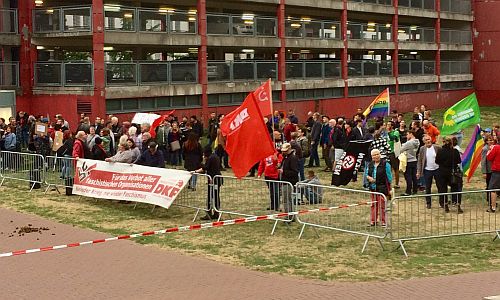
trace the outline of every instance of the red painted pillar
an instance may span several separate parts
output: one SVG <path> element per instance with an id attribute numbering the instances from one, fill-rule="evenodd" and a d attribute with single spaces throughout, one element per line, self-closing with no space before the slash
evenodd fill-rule
<path id="1" fill-rule="evenodd" d="M 198 0 L 197 4 L 198 24 L 198 33 L 200 37 L 200 45 L 198 53 L 198 79 L 202 89 L 201 99 L 202 113 L 201 120 L 207 121 L 209 116 L 208 99 L 208 93 L 207 95 L 208 87 L 207 60 L 207 21 L 206 0 Z"/>
<path id="2" fill-rule="evenodd" d="M 18 13 L 19 23 L 19 32 L 21 37 L 20 50 L 20 56 L 19 73 L 20 85 L 22 92 L 22 96 L 29 98 L 32 94 L 32 90 L 34 83 L 34 65 L 33 65 L 37 58 L 36 47 L 31 44 L 31 38 L 33 30 L 32 21 L 32 11 L 35 7 L 34 0 L 26 0 L 24 1 L 19 1 Z"/>
<path id="3" fill-rule="evenodd" d="M 347 27 L 347 0 L 343 0 L 343 9 L 341 15 L 341 36 L 344 46 L 341 52 L 341 68 L 342 72 L 341 76 L 345 83 L 344 88 L 344 97 L 347 98 L 348 96 L 348 80 L 347 82 L 348 76 L 348 50 Z"/>
<path id="4" fill-rule="evenodd" d="M 92 98 L 92 115 L 95 116 L 105 117 L 106 111 L 106 103 L 105 92 L 106 84 L 104 54 L 104 7 L 103 0 L 92 0 L 92 14 L 93 34 L 92 38 L 93 52 L 94 76 L 94 94 Z"/>
<path id="5" fill-rule="evenodd" d="M 285 0 L 280 0 L 277 11 L 278 29 L 278 37 L 280 41 L 280 46 L 278 49 L 278 81 L 280 81 L 282 90 L 281 89 L 280 99 L 283 104 L 287 102 L 286 95 L 286 83 L 285 85 L 286 77 L 286 51 L 285 16 Z"/>
<path id="6" fill-rule="evenodd" d="M 441 46 L 441 33 L 440 35 L 441 28 L 440 15 L 441 9 L 440 0 L 436 0 L 435 3 L 436 9 L 438 16 L 436 20 L 435 27 L 435 41 L 437 45 L 436 58 L 435 60 L 436 66 L 435 70 L 438 77 L 438 89 L 440 92 L 441 88 L 440 78 L 441 72 L 441 66 L 440 68 L 441 60 L 441 56 L 440 52 Z"/>
<path id="7" fill-rule="evenodd" d="M 399 26 L 398 9 L 399 3 L 398 5 L 398 0 L 393 0 L 394 8 L 395 11 L 392 22 L 392 34 L 394 46 L 393 57 L 392 56 L 393 70 L 393 76 L 395 77 L 396 81 L 395 92 L 397 96 L 399 93 L 399 58 L 399 47 L 398 34 Z"/>

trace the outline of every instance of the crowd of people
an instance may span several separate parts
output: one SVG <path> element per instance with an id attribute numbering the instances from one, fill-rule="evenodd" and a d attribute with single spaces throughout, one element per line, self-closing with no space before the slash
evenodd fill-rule
<path id="1" fill-rule="evenodd" d="M 433 179 L 439 193 L 462 191 L 463 182 L 461 172 L 461 147 L 464 133 L 458 132 L 450 137 L 441 137 L 430 110 L 424 105 L 416 108 L 408 126 L 403 114 L 393 110 L 387 119 L 366 120 L 361 108 L 353 117 L 346 118 L 342 116 L 331 118 L 327 115 L 309 111 L 306 121 L 301 122 L 291 109 L 287 113 L 278 111 L 264 120 L 277 152 L 254 165 L 247 175 L 267 179 L 270 198 L 269 210 L 280 210 L 280 196 L 290 199 L 292 191 L 280 189 L 275 181 L 285 181 L 294 185 L 300 181 L 319 185 L 320 181 L 312 169 L 306 173 L 304 169 L 324 166 L 324 172 L 331 172 L 342 157 L 349 142 L 359 140 L 372 141 L 369 155 L 362 169 L 364 187 L 388 196 L 391 189 L 400 187 L 400 171 L 403 171 L 406 188 L 403 195 L 408 196 L 424 190 L 426 194 L 431 194 Z M 71 128 L 62 115 L 57 115 L 51 120 L 43 116 L 34 116 L 21 111 L 7 123 L 0 117 L 0 148 L 5 151 L 29 151 L 47 156 L 87 158 L 115 163 L 132 163 L 153 167 L 180 167 L 192 172 L 204 172 L 214 177 L 230 167 L 228 154 L 225 150 L 225 138 L 220 131 L 220 124 L 224 116 L 211 113 L 206 130 L 196 116 L 178 118 L 170 114 L 152 133 L 150 123 L 135 124 L 112 115 L 92 120 L 83 113 L 77 128 Z M 485 129 L 483 133 L 486 144 L 483 150 L 482 172 L 489 188 L 495 189 L 500 188 L 500 151 L 497 145 L 500 128 L 496 123 L 492 128 Z M 451 204 L 445 196 L 440 197 L 439 204 L 446 212 L 450 212 L 450 205 L 456 205 L 458 214 L 463 212 L 460 195 L 452 195 Z M 312 204 L 320 203 L 322 199 L 322 189 L 314 188 L 301 191 L 306 201 Z M 377 211 L 382 211 L 380 199 L 375 198 L 376 205 L 372 208 L 372 224 L 376 224 L 379 217 Z M 496 211 L 496 193 L 489 193 L 490 212 Z M 63 138 L 61 147 L 54 148 L 55 133 L 61 131 Z M 48 125 L 46 133 L 37 132 L 35 126 L 38 122 Z M 195 175 L 187 188 L 196 189 Z M 427 197 L 427 208 L 432 208 L 431 197 Z M 283 201 L 285 211 L 290 210 L 288 201 Z M 214 211 L 208 218 L 219 218 Z M 206 133 L 206 142 L 201 142 Z M 353 176 L 352 181 L 357 181 L 357 176 Z M 385 224 L 384 215 L 380 223 Z"/>

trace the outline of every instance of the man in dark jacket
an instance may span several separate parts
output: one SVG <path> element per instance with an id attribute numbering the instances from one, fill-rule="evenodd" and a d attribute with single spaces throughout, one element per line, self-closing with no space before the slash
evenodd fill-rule
<path id="1" fill-rule="evenodd" d="M 142 152 L 142 153 L 135 163 L 146 166 L 152 167 L 165 168 L 165 163 L 164 156 L 161 150 L 158 149 L 158 146 L 156 142 L 150 142 L 148 145 L 147 150 Z"/>
<path id="2" fill-rule="evenodd" d="M 192 133 L 193 131 L 200 139 L 203 135 L 203 126 L 197 119 L 197 117 L 193 115 L 190 119 L 192 129 Z"/>
<path id="3" fill-rule="evenodd" d="M 208 145 L 211 147 L 217 136 L 217 130 L 219 126 L 219 123 L 215 112 L 212 112 L 208 121 Z"/>
<path id="4" fill-rule="evenodd" d="M 321 166 L 320 165 L 319 161 L 318 146 L 320 141 L 321 131 L 322 126 L 319 120 L 320 118 L 320 114 L 318 113 L 314 113 L 313 118 L 314 122 L 311 131 L 311 150 L 309 162 L 308 167 L 313 167 L 314 164 L 317 167 Z"/>
<path id="5" fill-rule="evenodd" d="M 219 215 L 218 211 L 220 207 L 220 188 L 223 183 L 221 178 L 214 178 L 218 175 L 221 175 L 221 162 L 219 157 L 214 153 L 212 153 L 211 147 L 206 147 L 203 154 L 205 159 L 205 163 L 203 164 L 201 168 L 195 171 L 197 173 L 204 173 L 208 175 L 215 182 L 209 182 L 207 198 L 207 216 L 200 218 L 203 220 L 219 219 Z M 214 208 L 217 210 L 212 210 L 210 203 L 210 199 L 213 192 L 214 198 Z"/>
<path id="6" fill-rule="evenodd" d="M 285 184 L 283 186 L 283 200 L 285 212 L 293 212 L 293 186 L 298 182 L 299 178 L 298 159 L 294 152 L 295 152 L 292 147 L 290 143 L 284 143 L 281 148 L 281 152 L 283 156 L 283 159 L 281 163 L 281 180 L 285 182 L 289 182 L 292 186 Z M 287 219 L 293 222 L 294 218 L 291 216 L 288 216 Z"/>

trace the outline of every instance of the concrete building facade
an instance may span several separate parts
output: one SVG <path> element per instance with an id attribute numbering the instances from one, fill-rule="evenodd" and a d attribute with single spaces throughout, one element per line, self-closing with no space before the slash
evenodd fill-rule
<path id="1" fill-rule="evenodd" d="M 148 0 L 141 1 L 107 0 L 1 0 L 0 38 L 2 63 L 0 83 L 2 89 L 15 91 L 15 109 L 43 115 L 61 113 L 72 122 L 76 122 L 80 113 L 101 116 L 112 114 L 128 118 L 136 112 L 161 112 L 176 109 L 178 115 L 196 115 L 205 119 L 211 112 L 226 113 L 242 102 L 246 94 L 269 78 L 273 79 L 273 96 L 275 108 L 281 110 L 294 109 L 302 119 L 308 111 L 318 111 L 332 115 L 352 115 L 358 107 L 364 108 L 382 90 L 389 87 L 392 99 L 391 109 L 410 112 L 416 105 L 425 104 L 432 108 L 448 106 L 476 89 L 485 99 L 484 104 L 495 104 L 499 85 L 492 84 L 487 71 L 493 69 L 498 72 L 498 49 L 491 41 L 499 41 L 500 22 L 495 19 L 495 11 L 499 12 L 500 5 L 490 1 L 452 0 Z M 8 97 L 0 93 L 0 114 L 7 113 Z"/>

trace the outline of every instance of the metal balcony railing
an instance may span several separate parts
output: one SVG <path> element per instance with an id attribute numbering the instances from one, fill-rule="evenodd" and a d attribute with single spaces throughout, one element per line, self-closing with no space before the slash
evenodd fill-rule
<path id="1" fill-rule="evenodd" d="M 471 31 L 461 30 L 441 29 L 441 43 L 446 44 L 451 44 L 468 45 L 472 44 L 472 33 Z"/>
<path id="2" fill-rule="evenodd" d="M 104 5 L 105 17 L 104 22 L 106 31 L 139 32 L 145 32 L 197 34 L 197 16 L 196 11 L 176 11 L 172 9 L 147 9 L 109 5 Z"/>
<path id="3" fill-rule="evenodd" d="M 0 33 L 17 33 L 18 31 L 18 27 L 17 10 L 15 9 L 0 9 Z"/>
<path id="4" fill-rule="evenodd" d="M 392 28 L 390 23 L 386 24 L 381 24 L 367 23 L 365 24 L 349 22 L 347 26 L 347 35 L 348 39 L 355 40 L 362 40 L 385 41 L 392 41 Z"/>
<path id="5" fill-rule="evenodd" d="M 456 13 L 467 14 L 471 15 L 471 0 L 440 0 L 441 2 L 441 11 L 446 12 Z"/>
<path id="6" fill-rule="evenodd" d="M 34 32 L 37 33 L 66 32 L 90 32 L 92 29 L 92 10 L 90 6 L 77 6 L 73 7 L 58 7 L 39 9 L 33 10 L 33 14 Z"/>
<path id="7" fill-rule="evenodd" d="M 463 61 L 441 61 L 441 75 L 466 74 L 471 74 L 471 62 L 469 61 L 465 61 L 461 60 Z"/>
<path id="8" fill-rule="evenodd" d="M 106 62 L 106 82 L 108 86 L 139 85 L 170 84 L 168 83 L 194 83 L 198 82 L 198 65 L 197 61 L 174 61 L 170 62 L 162 61 L 147 61 L 143 62 Z"/>
<path id="9" fill-rule="evenodd" d="M 392 76 L 393 72 L 392 61 L 386 61 L 364 60 L 355 60 L 348 62 L 348 75 L 351 77 L 377 76 Z"/>
<path id="10" fill-rule="evenodd" d="M 316 61 L 312 60 L 308 61 L 307 60 L 303 61 L 286 61 L 286 79 L 323 79 L 328 78 L 328 79 L 341 77 L 341 61 Z"/>
<path id="11" fill-rule="evenodd" d="M 207 70 L 209 82 L 223 82 L 246 81 L 256 81 L 270 79 L 277 80 L 277 74 L 278 66 L 276 61 L 209 61 L 207 65 Z"/>
<path id="12" fill-rule="evenodd" d="M 285 25 L 286 37 L 303 38 L 328 39 L 337 39 L 337 40 L 341 38 L 341 27 L 339 22 L 331 21 L 324 21 L 304 19 L 287 19 Z"/>
<path id="13" fill-rule="evenodd" d="M 61 87 L 80 86 L 93 86 L 93 63 L 85 61 L 72 61 L 70 62 L 38 62 L 34 64 L 34 72 L 35 70 L 34 78 L 36 86 L 57 86 Z"/>
<path id="14" fill-rule="evenodd" d="M 401 26 L 401 24 L 398 28 L 398 40 L 401 41 L 423 42 L 428 43 L 435 43 L 435 32 L 434 28 L 428 28 L 413 26 Z"/>
<path id="15" fill-rule="evenodd" d="M 435 61 L 401 61 L 401 59 L 398 63 L 398 67 L 399 73 L 400 76 L 409 75 L 434 75 L 435 73 Z"/>
<path id="16" fill-rule="evenodd" d="M 0 65 L 0 86 L 5 87 L 15 87 L 19 86 L 19 63 L 17 62 L 1 62 Z"/>
<path id="17" fill-rule="evenodd" d="M 348 1 L 357 2 L 370 4 L 374 4 L 390 6 L 393 4 L 392 1 L 393 0 L 350 0 Z"/>
<path id="18" fill-rule="evenodd" d="M 236 15 L 222 14 L 207 14 L 207 34 L 212 35 L 225 35 L 248 36 L 260 36 L 277 37 L 277 18 L 273 17 L 255 16 L 251 14 Z"/>
<path id="19" fill-rule="evenodd" d="M 401 7 L 415 8 L 418 9 L 435 10 L 435 0 L 399 0 L 398 5 Z"/>

